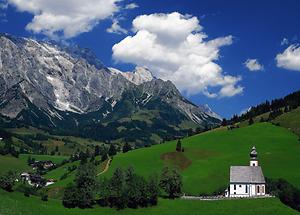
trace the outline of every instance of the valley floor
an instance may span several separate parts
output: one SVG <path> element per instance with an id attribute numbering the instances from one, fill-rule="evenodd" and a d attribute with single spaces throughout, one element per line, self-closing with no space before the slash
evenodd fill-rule
<path id="1" fill-rule="evenodd" d="M 159 199 L 159 203 L 156 207 L 136 209 L 127 209 L 119 211 L 109 208 L 96 207 L 92 209 L 67 209 L 63 207 L 60 201 L 56 200 L 49 200 L 48 202 L 44 202 L 35 197 L 26 197 L 22 194 L 16 192 L 10 193 L 0 190 L 0 215 L 41 215 L 39 214 L 47 215 L 59 214 L 68 215 L 84 215 L 103 214 L 112 215 L 116 214 L 127 215 L 127 214 L 134 215 L 181 215 L 198 215 L 202 214 L 209 215 L 223 215 L 232 214 L 237 215 L 241 214 L 246 215 L 264 215 L 268 214 L 277 215 L 295 215 L 300 214 L 284 205 L 277 199 L 274 198 L 270 199 L 253 199 L 249 200 L 245 199 L 240 200 L 208 201 L 171 200 Z"/>

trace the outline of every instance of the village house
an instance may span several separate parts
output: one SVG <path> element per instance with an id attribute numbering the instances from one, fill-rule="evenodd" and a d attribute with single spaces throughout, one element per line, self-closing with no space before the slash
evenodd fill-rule
<path id="1" fill-rule="evenodd" d="M 29 185 L 36 187 L 41 187 L 48 186 L 55 183 L 53 179 L 44 179 L 41 175 L 32 173 L 23 172 L 20 176 L 22 180 L 28 182 Z"/>
<path id="2" fill-rule="evenodd" d="M 56 166 L 55 165 L 52 161 L 35 161 L 32 165 L 32 166 L 34 170 L 37 169 L 42 169 L 47 170 L 52 168 Z"/>
<path id="3" fill-rule="evenodd" d="M 262 169 L 259 165 L 258 160 L 258 155 L 255 147 L 253 147 L 250 153 L 250 161 L 249 166 L 230 166 L 230 184 L 229 188 L 225 192 L 225 197 L 253 197 L 264 196 L 266 195 L 265 184 L 265 180 Z"/>

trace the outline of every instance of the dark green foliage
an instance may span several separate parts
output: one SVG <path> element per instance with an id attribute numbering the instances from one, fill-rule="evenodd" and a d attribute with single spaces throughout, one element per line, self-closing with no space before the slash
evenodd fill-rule
<path id="1" fill-rule="evenodd" d="M 112 143 L 111 143 L 109 148 L 108 153 L 109 156 L 113 156 L 117 154 L 117 151 L 115 145 Z"/>
<path id="2" fill-rule="evenodd" d="M 272 120 L 279 116 L 283 114 L 282 110 L 281 109 L 277 109 L 275 110 L 270 112 L 269 116 L 269 120 Z"/>
<path id="3" fill-rule="evenodd" d="M 157 178 L 151 177 L 148 182 L 142 177 L 136 174 L 132 168 L 130 168 L 125 171 L 117 167 L 111 179 L 102 179 L 100 186 L 100 194 L 99 192 L 101 198 L 100 203 L 103 206 L 107 206 L 114 207 L 118 209 L 123 209 L 127 207 L 132 208 L 145 207 L 157 204 L 158 188 Z"/>
<path id="4" fill-rule="evenodd" d="M 254 122 L 253 118 L 251 116 L 248 122 L 249 125 L 252 125 Z"/>
<path id="5" fill-rule="evenodd" d="M 298 91 L 288 95 L 283 98 L 279 99 L 275 99 L 270 102 L 268 101 L 253 107 L 248 111 L 240 116 L 235 115 L 229 120 L 230 124 L 235 124 L 235 123 L 243 121 L 248 120 L 252 117 L 255 117 L 262 114 L 269 112 L 271 112 L 270 117 L 270 119 L 273 119 L 283 113 L 282 110 L 283 108 L 285 113 L 300 106 L 300 91 Z"/>
<path id="6" fill-rule="evenodd" d="M 32 158 L 30 155 L 27 160 L 28 167 L 29 166 L 30 166 L 35 163 L 35 158 Z"/>
<path id="7" fill-rule="evenodd" d="M 79 205 L 80 195 L 78 191 L 78 190 L 74 184 L 69 184 L 66 188 L 64 192 L 64 193 L 62 201 L 63 205 L 68 208 L 73 208 L 78 206 Z"/>
<path id="8" fill-rule="evenodd" d="M 101 153 L 100 146 L 98 145 L 96 145 L 94 151 L 94 156 L 99 156 Z"/>
<path id="9" fill-rule="evenodd" d="M 223 126 L 227 126 L 227 122 L 226 118 L 223 118 L 221 125 Z"/>
<path id="10" fill-rule="evenodd" d="M 123 151 L 122 149 L 123 153 L 129 152 L 128 151 L 132 150 L 132 149 L 129 143 L 127 142 L 126 141 L 123 147 Z"/>
<path id="11" fill-rule="evenodd" d="M 178 139 L 176 146 L 176 150 L 177 152 L 181 152 L 182 150 L 182 144 L 180 139 Z"/>
<path id="12" fill-rule="evenodd" d="M 183 184 L 182 182 L 182 178 L 178 171 L 175 169 L 170 169 L 169 167 L 165 167 L 162 171 L 159 184 L 162 189 L 167 193 L 169 198 L 173 198 L 172 199 L 180 196 L 182 192 L 182 188 Z"/>
<path id="13" fill-rule="evenodd" d="M 48 195 L 46 194 L 42 194 L 41 199 L 43 201 L 48 201 Z"/>
<path id="14" fill-rule="evenodd" d="M 79 166 L 75 180 L 75 184 L 78 192 L 80 193 L 81 197 L 78 206 L 82 208 L 91 207 L 95 198 L 95 190 L 97 186 L 96 175 L 96 171 L 95 166 L 91 163 L 87 163 L 87 164 Z"/>
<path id="15" fill-rule="evenodd" d="M 96 191 L 95 191 L 97 187 L 96 174 L 95 166 L 91 163 L 87 163 L 79 166 L 77 172 L 74 185 L 69 185 L 66 189 L 64 193 L 63 200 L 63 205 L 66 207 L 71 207 L 69 208 L 76 207 L 85 208 L 92 207 L 93 203 L 94 203 Z"/>
<path id="16" fill-rule="evenodd" d="M 11 154 L 13 156 L 17 158 L 19 157 L 19 150 L 18 152 L 12 144 L 12 141 L 10 136 L 9 138 L 5 139 L 4 140 L 4 146 L 0 146 L 0 154 L 3 155 Z"/>
<path id="17" fill-rule="evenodd" d="M 300 211 L 300 190 L 295 187 L 285 180 L 284 179 L 274 180 L 270 179 L 266 179 L 266 189 L 272 194 L 276 196 L 285 204 L 296 210 Z"/>
<path id="18" fill-rule="evenodd" d="M 17 178 L 17 174 L 16 173 L 12 171 L 9 171 L 5 173 L 1 176 L 0 177 L 0 187 L 5 190 L 10 192 L 13 191 L 13 187 Z"/>

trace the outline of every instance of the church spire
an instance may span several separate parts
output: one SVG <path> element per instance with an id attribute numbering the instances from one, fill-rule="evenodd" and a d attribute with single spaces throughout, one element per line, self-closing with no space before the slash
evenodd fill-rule
<path id="1" fill-rule="evenodd" d="M 257 147 L 253 146 L 250 153 L 250 166 L 258 166 L 258 154 L 256 150 L 256 148 Z"/>

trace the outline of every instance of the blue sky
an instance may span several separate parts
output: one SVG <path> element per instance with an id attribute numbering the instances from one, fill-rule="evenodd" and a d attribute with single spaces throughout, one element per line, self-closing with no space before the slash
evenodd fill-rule
<path id="1" fill-rule="evenodd" d="M 63 3 L 52 4 L 44 2 L 33 6 L 28 4 L 38 2 L 34 0 L 18 1 L 14 0 L 2 0 L 0 31 L 20 36 L 42 39 L 46 38 L 63 40 L 71 44 L 75 44 L 92 49 L 106 66 L 118 68 L 123 71 L 131 70 L 137 65 L 151 67 L 156 76 L 174 81 L 177 87 L 192 101 L 197 104 L 207 104 L 215 111 L 225 117 L 229 117 L 265 100 L 283 96 L 289 93 L 300 89 L 300 50 L 297 45 L 300 41 L 300 32 L 299 27 L 300 21 L 300 1 L 295 0 L 273 1 L 204 0 L 200 1 L 168 0 L 160 1 L 142 0 L 122 1 L 106 0 L 110 5 L 100 5 L 98 11 L 90 7 L 83 11 L 81 5 L 90 2 L 92 6 L 97 0 L 68 0 Z M 183 48 L 178 48 L 178 44 L 185 43 L 187 36 L 206 35 L 202 42 L 196 42 L 198 56 L 194 59 L 189 49 L 194 48 L 191 44 Z M 42 19 L 42 15 L 54 13 L 54 17 L 60 17 L 55 7 L 59 7 L 66 15 L 72 18 L 65 23 L 56 20 L 52 21 Z M 160 47 L 151 49 L 151 53 L 147 52 L 147 46 L 140 48 L 147 42 Z M 87 17 L 75 22 L 74 12 L 83 14 Z M 107 32 L 113 22 L 117 22 L 119 28 L 113 28 L 111 33 Z M 157 67 L 157 58 L 166 55 L 161 64 L 161 68 Z M 221 45 L 209 45 L 209 41 L 214 41 L 219 39 Z M 158 41 L 153 42 L 148 35 L 155 35 Z M 174 53 L 174 59 L 168 56 L 167 50 Z M 185 59 L 185 55 L 191 55 L 192 61 Z M 131 36 L 128 41 L 123 41 L 127 36 Z M 135 19 L 135 31 L 132 31 L 133 25 Z M 137 52 L 132 54 L 131 51 L 136 48 Z M 204 58 L 205 64 L 199 63 Z M 113 52 L 112 47 L 118 43 Z M 97 17 L 90 22 L 92 16 Z M 146 31 L 146 36 L 140 37 Z M 172 27 L 175 22 L 180 23 Z M 159 30 L 156 26 L 163 26 Z M 155 60 L 149 61 L 152 56 Z M 203 55 L 201 47 L 205 50 Z M 176 59 L 183 62 L 178 63 Z M 245 65 L 247 59 L 249 64 Z M 196 72 L 192 71 L 194 67 Z"/>

